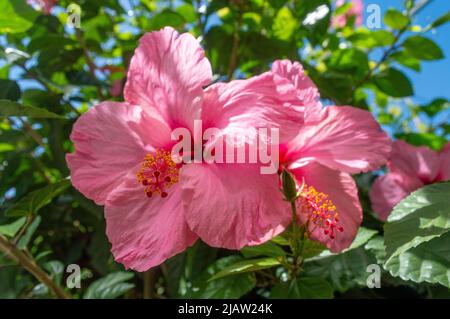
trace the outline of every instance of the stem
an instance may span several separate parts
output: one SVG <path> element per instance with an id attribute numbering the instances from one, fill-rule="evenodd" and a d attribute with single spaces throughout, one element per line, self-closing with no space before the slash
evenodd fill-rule
<path id="1" fill-rule="evenodd" d="M 373 68 L 369 70 L 365 77 L 355 85 L 354 90 L 360 87 L 368 81 L 374 72 L 378 70 L 381 65 L 387 60 L 391 53 L 397 49 L 397 44 L 403 34 L 407 31 L 411 24 L 412 17 L 418 13 L 423 9 L 429 4 L 430 4 L 432 0 L 423 0 L 418 4 L 407 12 L 407 14 L 409 17 L 409 23 L 397 32 L 394 38 L 394 40 L 390 47 L 384 52 L 381 58 Z"/>
<path id="2" fill-rule="evenodd" d="M 299 229 L 297 225 L 297 214 L 295 201 L 291 201 L 292 219 L 292 233 L 291 244 L 294 257 L 294 261 L 298 259 L 299 253 L 299 240 L 300 236 L 299 233 Z"/>
<path id="3" fill-rule="evenodd" d="M 239 43 L 239 32 L 242 22 L 242 14 L 240 9 L 238 9 L 238 20 L 235 26 L 235 29 L 233 35 L 232 49 L 231 50 L 229 65 L 228 78 L 230 81 L 233 77 L 233 74 L 237 66 L 237 59 Z"/>
<path id="4" fill-rule="evenodd" d="M 153 276 L 153 270 L 151 269 L 143 273 L 144 280 L 143 295 L 143 299 L 151 299 L 154 297 L 153 294 L 153 281 L 154 283 Z"/>
<path id="5" fill-rule="evenodd" d="M 17 262 L 40 282 L 47 286 L 57 298 L 62 299 L 69 299 L 72 297 L 62 289 L 63 288 L 56 284 L 43 269 L 39 267 L 35 260 L 30 256 L 28 256 L 9 241 L 4 237 L 0 234 L 0 249 L 8 255 Z"/>
<path id="6" fill-rule="evenodd" d="M 96 67 L 91 57 L 89 52 L 85 41 L 84 40 L 82 32 L 77 28 L 76 29 L 76 36 L 82 48 L 84 56 L 90 72 L 93 77 L 98 81 L 97 77 L 95 73 Z M 104 101 L 105 97 L 102 92 L 100 87 L 96 86 L 97 93 L 100 99 Z"/>

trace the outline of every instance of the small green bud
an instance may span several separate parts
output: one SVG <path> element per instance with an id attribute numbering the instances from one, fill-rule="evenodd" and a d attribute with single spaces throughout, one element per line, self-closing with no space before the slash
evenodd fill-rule
<path id="1" fill-rule="evenodd" d="M 281 176 L 282 180 L 282 190 L 286 200 L 290 202 L 292 202 L 296 200 L 297 196 L 296 182 L 294 177 L 293 177 L 291 173 L 284 169 Z"/>

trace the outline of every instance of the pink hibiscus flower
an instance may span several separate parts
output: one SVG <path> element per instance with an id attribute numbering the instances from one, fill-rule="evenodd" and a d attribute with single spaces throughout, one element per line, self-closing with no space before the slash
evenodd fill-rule
<path id="1" fill-rule="evenodd" d="M 46 14 L 50 14 L 52 8 L 56 5 L 57 1 L 58 0 L 27 0 L 27 3 L 32 6 L 34 6 L 40 9 Z"/>
<path id="2" fill-rule="evenodd" d="M 287 60 L 275 62 L 272 67 L 272 72 L 280 78 L 288 80 L 289 84 L 285 84 L 284 89 L 293 88 L 297 90 L 299 99 L 308 99 L 310 107 L 305 111 L 305 124 L 300 128 L 297 136 L 291 141 L 281 145 L 280 156 L 280 164 L 294 175 L 299 185 L 304 184 L 301 194 L 297 201 L 298 220 L 301 225 L 308 224 L 308 231 L 312 239 L 322 242 L 333 252 L 338 252 L 348 247 L 352 242 L 362 220 L 362 210 L 359 202 L 356 184 L 350 174 L 364 172 L 378 168 L 385 163 L 391 148 L 389 139 L 369 112 L 349 106 L 331 106 L 322 108 L 319 102 L 313 103 L 319 97 L 318 92 L 311 81 L 304 73 L 301 65 Z"/>
<path id="3" fill-rule="evenodd" d="M 76 121 L 71 136 L 76 152 L 66 155 L 73 185 L 87 197 L 104 206 L 108 235 L 115 259 L 128 267 L 142 272 L 193 245 L 198 237 L 211 246 L 239 249 L 246 245 L 259 244 L 281 232 L 289 223 L 289 205 L 282 200 L 278 187 L 278 174 L 261 174 L 259 164 L 211 164 L 203 163 L 175 164 L 170 152 L 175 142 L 171 138 L 172 130 L 183 127 L 194 134 L 194 120 L 202 120 L 204 130 L 211 127 L 218 128 L 221 135 L 238 128 L 280 128 L 280 138 L 284 141 L 293 137 L 302 123 L 304 106 L 294 99 L 295 90 L 283 90 L 283 81 L 269 72 L 250 79 L 214 84 L 205 89 L 212 79 L 211 66 L 197 40 L 190 34 L 180 34 L 168 27 L 160 31 L 148 33 L 142 37 L 131 61 L 124 91 L 125 103 L 105 102 L 95 106 Z M 285 101 L 293 101 L 282 106 Z"/>
<path id="4" fill-rule="evenodd" d="M 351 7 L 345 14 L 337 16 L 334 16 L 332 20 L 332 25 L 337 28 L 341 28 L 345 26 L 347 23 L 348 19 L 355 17 L 355 23 L 358 27 L 362 25 L 363 13 L 363 4 L 362 0 L 352 0 L 350 1 L 352 5 Z M 337 0 L 336 2 L 336 6 L 337 8 L 342 6 L 347 2 L 344 0 Z"/>
<path id="5" fill-rule="evenodd" d="M 439 152 L 434 151 L 424 146 L 416 147 L 400 140 L 393 143 L 393 147 L 391 155 L 387 165 L 389 172 L 383 176 L 377 178 L 372 187 L 370 194 L 373 209 L 381 220 L 385 221 L 388 217 L 395 205 L 412 192 L 426 185 L 441 181 L 450 180 L 450 143 L 448 143 L 444 149 Z"/>

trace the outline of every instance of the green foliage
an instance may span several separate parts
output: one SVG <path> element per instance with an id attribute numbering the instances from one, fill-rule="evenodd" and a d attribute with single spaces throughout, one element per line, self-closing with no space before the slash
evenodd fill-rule
<path id="1" fill-rule="evenodd" d="M 301 278 L 278 284 L 271 289 L 270 297 L 274 299 L 319 299 L 329 299 L 333 298 L 333 289 L 331 285 L 325 280 L 319 277 L 301 277 Z"/>
<path id="2" fill-rule="evenodd" d="M 19 219 L 18 219 L 13 222 L 9 224 L 4 225 L 0 225 L 0 234 L 10 237 L 14 237 L 20 229 L 25 223 L 27 218 L 23 217 Z"/>
<path id="3" fill-rule="evenodd" d="M 124 294 L 128 291 L 134 288 L 134 284 L 127 282 L 134 277 L 134 274 L 129 272 L 115 272 L 109 274 L 106 276 L 97 280 L 90 285 L 83 296 L 84 299 L 113 299 L 118 297 Z"/>
<path id="4" fill-rule="evenodd" d="M 409 23 L 409 18 L 400 12 L 394 9 L 389 9 L 386 13 L 384 17 L 384 21 L 386 25 L 394 29 L 400 30 L 406 27 Z"/>
<path id="5" fill-rule="evenodd" d="M 51 200 L 67 189 L 70 185 L 70 181 L 65 180 L 59 182 L 31 192 L 27 194 L 24 198 L 20 199 L 16 204 L 6 211 L 6 214 L 10 216 L 19 216 L 35 214 L 44 206 L 48 204 Z"/>
<path id="6" fill-rule="evenodd" d="M 383 92 L 393 97 L 402 97 L 411 96 L 413 93 L 413 89 L 411 84 L 408 78 L 400 71 L 393 68 L 389 68 L 384 70 L 378 74 L 374 77 L 374 81 L 378 88 Z"/>
<path id="7" fill-rule="evenodd" d="M 31 106 L 27 106 L 7 100 L 0 100 L 0 118 L 4 117 L 19 116 L 23 116 L 35 118 L 46 118 L 65 119 L 61 116 L 43 109 Z M 6 92 L 6 94 L 12 94 L 11 91 Z"/>
<path id="8" fill-rule="evenodd" d="M 390 271 L 392 275 L 417 282 L 439 283 L 450 288 L 449 276 L 450 272 L 450 232 L 450 199 L 448 195 L 450 191 L 450 182 L 426 186 L 413 193 L 396 206 L 384 227 L 385 235 L 386 257 L 385 268 Z"/>
<path id="9" fill-rule="evenodd" d="M 200 275 L 196 279 L 192 284 L 192 288 L 187 293 L 184 297 L 191 298 L 214 298 L 219 299 L 238 298 L 247 293 L 255 287 L 256 283 L 254 275 L 249 273 L 243 274 L 239 274 L 235 276 L 229 276 L 212 280 L 208 280 L 213 276 L 224 270 L 230 265 L 235 263 L 241 259 L 237 256 L 229 256 L 217 260 L 216 262 L 211 265 Z"/>
<path id="10" fill-rule="evenodd" d="M 413 86 L 404 68 L 420 73 L 427 66 L 425 62 L 443 59 L 446 54 L 434 41 L 430 31 L 442 27 L 450 20 L 448 12 L 431 19 L 428 26 L 416 26 L 417 1 L 406 1 L 404 10 L 386 10 L 383 29 L 354 28 L 355 18 L 349 18 L 345 26 L 336 28 L 332 22 L 334 17 L 346 15 L 352 6 L 348 3 L 336 8 L 331 0 L 169 1 L 147 0 L 130 2 L 131 12 L 116 0 L 95 1 L 81 0 L 76 2 L 81 8 L 81 29 L 67 27 L 69 0 L 58 0 L 59 9 L 48 15 L 29 6 L 26 0 L 0 0 L 0 169 L 0 235 L 26 255 L 34 259 L 56 284 L 64 286 L 65 269 L 68 264 L 82 264 L 82 289 L 65 289 L 75 298 L 96 298 L 143 297 L 146 274 L 123 270 L 123 266 L 115 262 L 107 236 L 103 210 L 72 187 L 65 156 L 74 150 L 69 138 L 74 122 L 91 107 L 102 100 L 123 101 L 123 95 L 112 95 L 112 84 L 125 83 L 130 60 L 142 34 L 170 25 L 180 32 L 189 32 L 199 39 L 211 64 L 215 81 L 227 81 L 233 78 L 246 78 L 265 72 L 276 59 L 299 60 L 320 91 L 323 104 L 350 105 L 372 111 L 378 120 L 394 137 L 415 145 L 425 145 L 437 151 L 447 144 L 450 134 L 447 99 L 437 97 L 417 104 Z M 331 253 L 325 246 L 309 238 L 303 239 L 301 259 L 296 260 L 290 246 L 293 242 L 291 228 L 262 245 L 245 247 L 236 252 L 210 247 L 200 241 L 153 270 L 154 281 L 151 293 L 163 298 L 320 298 L 347 297 L 356 291 L 364 296 L 368 273 L 367 266 L 376 263 L 383 265 L 383 284 L 392 288 L 413 287 L 416 297 L 423 297 L 425 290 L 441 296 L 436 287 L 449 287 L 449 239 L 448 184 L 432 185 L 418 191 L 397 206 L 385 226 L 373 217 L 368 195 L 374 176 L 372 171 L 357 177 L 364 217 L 363 224 L 350 248 L 338 254 Z M 48 288 L 5 254 L 0 252 L 0 298 L 49 298 L 54 296 Z"/>
<path id="11" fill-rule="evenodd" d="M 25 31 L 29 29 L 33 24 L 33 22 L 37 14 L 26 2 L 26 0 L 14 0 L 16 1 L 0 0 L 0 12 L 2 12 L 0 19 L 0 33 L 20 33 Z"/>
<path id="12" fill-rule="evenodd" d="M 429 39 L 425 37 L 419 35 L 415 35 L 407 38 L 404 42 L 403 45 L 406 51 L 409 55 L 422 60 L 433 60 L 442 59 L 444 56 L 442 51 L 439 46 Z"/>

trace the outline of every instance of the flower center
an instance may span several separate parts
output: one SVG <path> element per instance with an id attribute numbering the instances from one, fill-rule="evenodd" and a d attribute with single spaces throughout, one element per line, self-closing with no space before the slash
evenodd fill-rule
<path id="1" fill-rule="evenodd" d="M 306 215 L 308 222 L 312 227 L 311 232 L 318 228 L 323 230 L 323 233 L 331 239 L 335 239 L 336 231 L 341 232 L 344 230 L 342 226 L 339 222 L 339 214 L 335 206 L 325 193 L 319 192 L 312 186 L 304 185 L 303 189 L 297 203 L 298 204 L 300 213 Z"/>
<path id="2" fill-rule="evenodd" d="M 155 193 L 159 194 L 163 198 L 168 197 L 168 189 L 177 182 L 179 177 L 177 164 L 172 160 L 170 152 L 162 149 L 157 149 L 155 154 L 147 154 L 139 171 L 136 175 L 138 181 L 145 187 L 144 189 L 147 196 L 150 197 Z"/>

